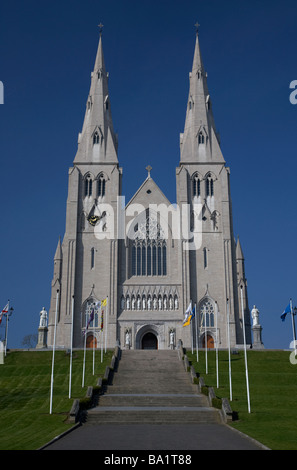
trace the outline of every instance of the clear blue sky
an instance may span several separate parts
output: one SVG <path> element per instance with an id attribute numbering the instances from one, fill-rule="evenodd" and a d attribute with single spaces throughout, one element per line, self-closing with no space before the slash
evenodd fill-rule
<path id="1" fill-rule="evenodd" d="M 0 5 L 0 78 L 5 88 L 5 104 L 0 106 L 1 203 L 1 250 L 0 309 L 10 299 L 15 310 L 9 325 L 8 347 L 20 347 L 23 336 L 37 332 L 40 309 L 49 307 L 54 255 L 59 235 L 64 236 L 68 176 L 77 148 L 77 135 L 81 130 L 98 41 L 98 22 L 104 23 L 103 43 L 106 66 L 110 74 L 109 87 L 114 125 L 119 135 L 119 159 L 124 171 L 123 191 L 128 201 L 145 179 L 148 162 L 153 168 L 152 176 L 171 202 L 176 201 L 175 168 L 179 163 L 179 133 L 183 132 L 189 81 L 195 42 L 195 22 L 200 22 L 200 43 L 208 80 L 216 124 L 221 136 L 222 152 L 231 171 L 231 187 L 235 236 L 239 235 L 246 260 L 250 309 L 255 303 L 259 309 L 265 347 L 271 348 L 287 348 L 292 338 L 290 317 L 283 325 L 279 317 L 291 298 L 297 304 L 296 245 L 297 107 L 289 102 L 289 83 L 297 78 L 297 0 L 244 1 L 198 0 L 121 1 L 117 0 L 53 1 L 4 1 Z M 0 337 L 4 335 L 4 321 L 0 329 Z"/>

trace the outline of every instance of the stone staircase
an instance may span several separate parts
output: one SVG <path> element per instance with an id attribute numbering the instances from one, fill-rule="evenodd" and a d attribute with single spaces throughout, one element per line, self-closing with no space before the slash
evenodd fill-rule
<path id="1" fill-rule="evenodd" d="M 171 424 L 222 423 L 219 411 L 209 406 L 207 397 L 199 393 L 196 385 L 192 384 L 188 373 L 185 371 L 183 361 L 179 360 L 177 351 L 157 350 L 124 350 L 119 362 L 118 371 L 114 373 L 113 381 L 107 388 L 107 392 L 99 397 L 99 404 L 88 411 L 87 424 Z"/>

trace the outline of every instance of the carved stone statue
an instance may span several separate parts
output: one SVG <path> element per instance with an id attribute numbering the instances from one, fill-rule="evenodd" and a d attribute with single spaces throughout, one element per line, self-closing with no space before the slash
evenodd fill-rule
<path id="1" fill-rule="evenodd" d="M 43 308 L 40 313 L 40 320 L 39 327 L 47 327 L 47 312 L 44 307 Z"/>
<path id="2" fill-rule="evenodd" d="M 174 345 L 175 335 L 173 330 L 171 330 L 170 333 L 169 337 L 170 341 L 169 340 L 170 344 L 170 348 L 173 349 L 174 349 Z"/>
<path id="3" fill-rule="evenodd" d="M 253 321 L 253 326 L 255 326 L 259 325 L 259 311 L 254 304 L 254 307 L 251 312 L 251 314 Z"/>
<path id="4" fill-rule="evenodd" d="M 125 345 L 126 349 L 130 349 L 130 334 L 129 330 L 126 331 L 125 340 Z"/>

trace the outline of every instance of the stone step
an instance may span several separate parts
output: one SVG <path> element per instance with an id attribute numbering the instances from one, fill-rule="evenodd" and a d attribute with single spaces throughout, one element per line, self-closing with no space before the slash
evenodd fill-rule
<path id="1" fill-rule="evenodd" d="M 176 407 L 180 406 L 187 407 L 196 407 L 200 406 L 204 407 L 208 407 L 208 400 L 206 396 L 202 395 L 168 394 L 136 394 L 133 393 L 129 394 L 108 394 L 99 397 L 99 406 L 109 407 L 113 406 L 120 407 L 133 406 L 137 407 L 150 406 L 154 407 L 158 406 L 167 407 Z"/>
<path id="2" fill-rule="evenodd" d="M 107 392 L 99 397 L 98 406 L 87 411 L 87 424 L 176 424 L 199 423 L 216 423 L 221 422 L 220 412 L 209 406 L 207 397 L 198 392 L 197 385 L 192 384 L 189 375 L 185 370 L 183 361 L 179 360 L 177 351 L 138 351 L 122 351 L 117 371 L 113 375 L 112 383 L 107 386 Z"/>
<path id="3" fill-rule="evenodd" d="M 173 407 L 169 408 L 159 407 L 98 407 L 88 411 L 87 424 L 145 424 L 184 424 L 205 423 L 212 424 L 222 422 L 218 410 L 207 407 L 195 407 L 191 408 L 183 407 Z"/>

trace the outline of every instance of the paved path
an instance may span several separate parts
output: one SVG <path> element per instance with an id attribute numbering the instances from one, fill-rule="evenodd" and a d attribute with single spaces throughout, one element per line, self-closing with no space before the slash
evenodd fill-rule
<path id="1" fill-rule="evenodd" d="M 219 412 L 209 406 L 207 397 L 199 393 L 197 387 L 191 383 L 189 376 L 185 371 L 183 361 L 179 361 L 177 351 L 141 351 L 122 351 L 122 356 L 112 382 L 108 387 L 106 394 L 100 396 L 98 406 L 88 411 L 87 422 L 48 446 L 46 450 L 132 450 L 233 450 L 256 450 L 262 449 L 258 444 L 237 431 L 222 423 Z"/>

